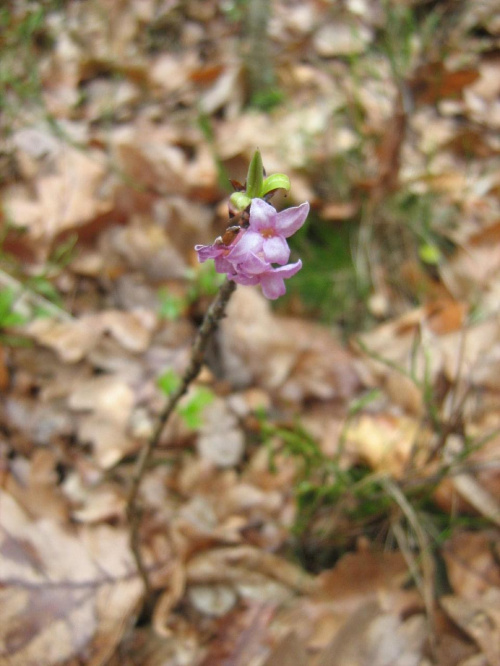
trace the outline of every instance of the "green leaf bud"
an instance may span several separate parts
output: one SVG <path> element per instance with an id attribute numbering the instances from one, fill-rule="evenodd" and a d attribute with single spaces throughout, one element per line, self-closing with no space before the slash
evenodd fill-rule
<path id="1" fill-rule="evenodd" d="M 256 150 L 253 156 L 248 169 L 246 184 L 246 194 L 250 199 L 260 197 L 262 196 L 263 174 L 263 165 L 261 155 L 259 150 Z"/>
<path id="2" fill-rule="evenodd" d="M 251 198 L 246 194 L 242 192 L 234 192 L 230 197 L 230 201 L 233 207 L 238 211 L 243 211 L 249 206 L 251 202 Z"/>
<path id="3" fill-rule="evenodd" d="M 269 192 L 279 189 L 283 189 L 288 192 L 291 186 L 290 183 L 290 179 L 285 174 L 277 173 L 269 176 L 264 180 L 261 191 L 261 196 L 265 196 Z"/>

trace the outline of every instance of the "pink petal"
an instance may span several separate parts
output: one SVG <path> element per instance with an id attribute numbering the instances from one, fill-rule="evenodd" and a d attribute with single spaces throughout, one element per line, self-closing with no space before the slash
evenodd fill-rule
<path id="1" fill-rule="evenodd" d="M 234 263 L 238 263 L 242 261 L 251 253 L 259 253 L 262 249 L 263 239 L 259 234 L 249 230 L 247 230 L 241 237 L 241 238 L 231 249 L 228 255 L 228 260 Z"/>
<path id="2" fill-rule="evenodd" d="M 200 263 L 203 263 L 209 259 L 213 259 L 219 256 L 225 250 L 219 245 L 211 245 L 207 246 L 201 245 L 196 245 L 194 249 L 198 254 L 198 259 Z"/>
<path id="3" fill-rule="evenodd" d="M 263 200 L 258 198 L 252 199 L 250 211 L 250 230 L 253 231 L 258 232 L 263 229 L 275 228 L 275 221 L 277 213 L 275 209 L 269 204 Z"/>
<path id="4" fill-rule="evenodd" d="M 273 274 L 269 273 L 262 277 L 260 282 L 264 296 L 271 300 L 275 300 L 286 293 L 286 289 L 284 281 L 280 276 Z"/>
<path id="5" fill-rule="evenodd" d="M 286 293 L 286 289 L 284 279 L 291 277 L 297 273 L 302 268 L 302 263 L 300 259 L 296 263 L 270 270 L 260 276 L 260 282 L 264 296 L 270 300 L 274 300 Z"/>
<path id="6" fill-rule="evenodd" d="M 275 229 L 277 234 L 288 237 L 295 233 L 304 223 L 309 213 L 310 207 L 308 202 L 305 202 L 296 207 L 289 208 L 280 212 L 276 216 Z"/>
<path id="7" fill-rule="evenodd" d="M 251 286 L 259 284 L 259 275 L 254 275 L 252 276 L 244 274 L 240 274 L 236 274 L 228 275 L 228 279 L 232 280 L 239 284 L 247 286 Z"/>
<path id="8" fill-rule="evenodd" d="M 236 268 L 238 273 L 245 273 L 251 275 L 255 275 L 263 273 L 271 269 L 272 268 L 269 262 L 265 261 L 264 259 L 257 255 L 250 253 L 245 257 L 244 261 L 237 264 Z"/>
<path id="9" fill-rule="evenodd" d="M 214 258 L 214 263 L 216 272 L 221 274 L 226 273 L 233 272 L 234 268 L 232 264 L 227 260 L 227 257 L 223 256 L 219 256 Z"/>
<path id="10" fill-rule="evenodd" d="M 290 254 L 290 249 L 285 239 L 281 236 L 275 236 L 277 237 L 270 238 L 263 241 L 263 253 L 266 260 L 272 263 L 284 264 L 288 261 Z"/>

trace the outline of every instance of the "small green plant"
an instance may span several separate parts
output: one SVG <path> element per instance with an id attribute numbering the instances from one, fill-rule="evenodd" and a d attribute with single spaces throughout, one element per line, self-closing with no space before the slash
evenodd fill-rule
<path id="1" fill-rule="evenodd" d="M 42 316 L 48 313 L 54 313 L 54 305 L 62 314 L 62 300 L 58 290 L 54 285 L 54 280 L 72 261 L 76 252 L 77 234 L 72 234 L 66 239 L 54 247 L 50 254 L 42 266 L 35 271 L 33 267 L 29 267 L 14 254 L 7 249 L 7 241 L 10 235 L 15 239 L 22 236 L 24 232 L 6 223 L 4 227 L 0 232 L 0 272 L 4 273 L 6 280 L 14 285 L 16 293 L 22 292 L 28 304 L 32 306 L 32 315 L 37 316 Z"/>
<path id="2" fill-rule="evenodd" d="M 160 303 L 158 312 L 160 317 L 168 321 L 175 321 L 179 319 L 188 304 L 188 298 L 171 293 L 165 288 L 161 288 L 158 293 L 158 296 Z"/>
<path id="3" fill-rule="evenodd" d="M 306 314 L 318 316 L 326 323 L 338 323 L 346 334 L 360 329 L 361 324 L 365 324 L 369 314 L 364 304 L 370 292 L 370 287 L 359 278 L 353 256 L 353 250 L 358 232 L 358 226 L 347 222 L 338 225 L 334 234 L 330 225 L 315 217 L 313 212 L 306 224 L 291 241 L 292 250 L 298 251 L 305 259 L 303 270 L 295 278 L 295 288 L 306 308 Z"/>
<path id="4" fill-rule="evenodd" d="M 244 40 L 246 44 L 244 59 L 246 68 L 249 92 L 248 98 L 251 105 L 266 111 L 282 102 L 283 95 L 276 86 L 276 80 L 274 68 L 274 62 L 271 52 L 268 31 L 268 27 L 271 16 L 272 4 L 264 0 L 254 0 L 241 4 L 244 10 L 243 23 Z"/>
<path id="5" fill-rule="evenodd" d="M 366 466 L 359 464 L 344 470 L 337 458 L 327 457 L 309 432 L 299 424 L 288 427 L 275 426 L 267 421 L 265 415 L 260 414 L 260 423 L 264 444 L 268 446 L 270 468 L 274 469 L 276 454 L 280 453 L 294 458 L 297 463 L 297 474 L 294 486 L 296 514 L 293 530 L 295 554 L 307 569 L 317 571 L 330 565 L 347 549 L 353 547 L 356 538 L 362 534 L 375 536 L 388 530 L 387 518 L 392 501 L 382 486 L 380 477 Z"/>
<path id="6" fill-rule="evenodd" d="M 253 107 L 262 111 L 269 111 L 283 103 L 286 94 L 278 88 L 271 88 L 271 87 L 266 90 L 254 92 L 250 100 L 250 105 Z"/>
<path id="7" fill-rule="evenodd" d="M 12 334 L 7 331 L 10 329 L 22 325 L 27 322 L 27 317 L 16 310 L 17 295 L 14 289 L 10 287 L 0 289 L 0 344 L 8 346 L 22 346 L 27 343 L 25 338 L 16 334 Z"/>
<path id="8" fill-rule="evenodd" d="M 21 325 L 26 322 L 26 317 L 15 311 L 16 295 L 12 288 L 5 288 L 0 291 L 0 329 L 3 329 L 15 326 Z"/>
<path id="9" fill-rule="evenodd" d="M 228 20 L 233 22 L 237 22 L 241 21 L 244 17 L 247 10 L 247 6 L 250 0 L 224 0 L 220 3 L 221 5 L 221 10 L 225 16 Z"/>
<path id="10" fill-rule="evenodd" d="M 0 108 L 9 117 L 14 117 L 22 103 L 41 103 L 41 86 L 37 64 L 37 45 L 42 35 L 46 12 L 42 6 L 30 8 L 22 16 L 7 7 L 0 9 Z"/>
<path id="11" fill-rule="evenodd" d="M 196 387 L 186 400 L 185 400 L 176 407 L 177 412 L 189 429 L 194 430 L 200 427 L 202 423 L 202 415 L 204 408 L 208 406 L 214 399 L 214 395 L 212 391 L 205 387 Z M 180 376 L 172 370 L 168 370 L 161 375 L 157 380 L 157 384 L 164 394 L 169 397 L 177 390 L 181 382 Z"/>
<path id="12" fill-rule="evenodd" d="M 291 456 L 297 461 L 297 471 L 294 485 L 296 508 L 293 548 L 295 554 L 308 570 L 317 571 L 330 566 L 346 551 L 355 547 L 357 539 L 362 536 L 381 544 L 397 542 L 400 548 L 413 542 L 415 565 L 414 577 L 418 585 L 426 575 L 424 568 L 420 577 L 418 560 L 437 556 L 441 543 L 457 526 L 486 524 L 488 516 L 470 521 L 470 517 L 452 514 L 439 508 L 434 501 L 434 492 L 444 479 L 465 469 L 470 455 L 484 443 L 465 439 L 463 452 L 450 463 L 442 459 L 436 473 L 422 473 L 421 467 L 408 466 L 408 472 L 403 479 L 396 480 L 386 473 L 375 472 L 360 460 L 345 468 L 342 457 L 349 420 L 362 412 L 381 391 L 369 391 L 351 404 L 344 428 L 339 437 L 338 454 L 332 457 L 325 455 L 312 435 L 302 425 L 278 426 L 268 422 L 264 413 L 259 415 L 263 443 L 268 447 L 270 470 L 276 469 L 277 454 Z M 401 370 L 422 392 L 427 411 L 426 422 L 434 431 L 437 450 L 435 456 L 444 445 L 454 422 L 444 420 L 438 399 L 425 369 L 423 378 L 417 379 L 416 368 L 413 364 L 408 371 Z M 387 362 L 393 370 L 398 367 Z"/>

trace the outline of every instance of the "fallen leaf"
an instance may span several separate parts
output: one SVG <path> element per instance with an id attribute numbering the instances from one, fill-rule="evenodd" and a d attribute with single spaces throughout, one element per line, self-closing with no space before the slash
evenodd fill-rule
<path id="1" fill-rule="evenodd" d="M 423 650 L 427 637 L 426 621 L 423 615 L 415 616 L 403 622 L 396 616 L 388 613 L 383 613 L 376 602 L 365 604 L 350 617 L 318 659 L 317 666 L 385 666 L 389 664 L 403 664 L 410 666 L 420 666 L 423 654 Z"/>
<path id="2" fill-rule="evenodd" d="M 221 359 L 224 376 L 236 386 L 240 388 L 256 382 L 287 400 L 299 402 L 309 398 L 346 400 L 354 394 L 359 386 L 360 381 L 352 358 L 325 328 L 305 321 L 288 318 L 279 318 L 272 314 L 268 304 L 258 291 L 250 289 L 236 291 L 228 307 L 228 317 L 221 324 Z"/>
<path id="3" fill-rule="evenodd" d="M 54 350 L 64 362 L 75 363 L 83 359 L 97 343 L 102 333 L 102 327 L 95 316 L 90 316 L 71 321 L 64 322 L 48 319 L 35 319 L 27 328 L 27 334 L 39 343 Z"/>
<path id="4" fill-rule="evenodd" d="M 419 420 L 401 416 L 396 416 L 385 414 L 362 414 L 347 425 L 344 436 L 350 452 L 369 465 L 371 469 L 380 472 L 386 472 L 400 479 L 404 477 L 410 462 L 410 458 L 416 450 L 426 448 L 424 436 L 430 441 L 430 433 L 425 433 Z"/>
<path id="5" fill-rule="evenodd" d="M 317 593 L 314 597 L 321 600 L 328 600 L 332 608 L 344 614 L 349 614 L 355 611 L 361 604 L 378 599 L 383 599 L 389 608 L 394 605 L 399 596 L 403 600 L 402 585 L 407 574 L 407 565 L 402 554 L 398 552 L 376 552 L 364 551 L 357 553 L 349 553 L 343 556 L 334 567 L 321 573 L 317 580 Z"/>
<path id="6" fill-rule="evenodd" d="M 114 206 L 111 194 L 103 195 L 103 186 L 107 171 L 101 154 L 97 152 L 83 152 L 66 145 L 57 157 L 56 170 L 54 174 L 42 176 L 36 181 L 36 197 L 30 201 L 21 193 L 12 192 L 12 196 L 6 196 L 5 205 L 14 224 L 21 227 L 26 227 L 35 241 L 50 241 L 64 230 L 76 228 L 101 214 L 110 210 Z"/>
<path id="7" fill-rule="evenodd" d="M 273 604 L 261 604 L 255 603 L 247 605 L 241 609 L 237 609 L 220 620 L 215 640 L 212 643 L 205 658 L 201 661 L 200 666 L 218 666 L 224 664 L 235 666 L 245 666 L 255 661 L 259 662 L 261 657 L 267 653 L 266 641 L 269 623 L 273 616 L 275 610 Z"/>
<path id="8" fill-rule="evenodd" d="M 102 313 L 101 324 L 104 330 L 108 331 L 120 344 L 123 348 L 136 353 L 143 352 L 148 348 L 151 340 L 151 336 L 156 323 L 156 318 L 153 312 L 145 311 L 125 312 L 108 310 Z"/>
<path id="9" fill-rule="evenodd" d="M 299 639 L 296 633 L 293 631 L 284 636 L 277 646 L 273 650 L 262 666 L 308 666 L 308 658 L 304 646 Z"/>
<path id="10" fill-rule="evenodd" d="M 473 601 L 479 599 L 491 588 L 500 588 L 500 569 L 498 565 L 497 556 L 500 545 L 500 539 L 498 533 L 493 531 L 472 532 L 468 531 L 457 532 L 444 545 L 443 554 L 446 564 L 448 578 L 455 594 L 466 600 Z"/>
<path id="11" fill-rule="evenodd" d="M 200 456 L 220 467 L 233 467 L 240 462 L 244 453 L 245 445 L 244 436 L 236 417 L 230 410 L 224 400 L 217 398 L 204 408 L 203 420 L 197 441 L 197 449 Z"/>
<path id="12" fill-rule="evenodd" d="M 188 592 L 188 598 L 190 602 L 197 611 L 206 615 L 214 617 L 221 617 L 230 611 L 235 605 L 237 601 L 237 595 L 235 591 L 232 587 L 225 585 L 190 585 Z"/>
<path id="13" fill-rule="evenodd" d="M 446 612 L 459 627 L 476 642 L 486 658 L 489 666 L 494 666 L 500 662 L 500 590 L 491 588 L 480 599 L 473 601 L 454 596 L 443 597 L 440 602 Z"/>
<path id="14" fill-rule="evenodd" d="M 126 424 L 129 418 L 134 399 L 134 393 L 128 385 L 119 379 L 111 375 L 100 375 L 87 380 L 83 380 L 73 391 L 69 397 L 68 404 L 72 410 L 98 412 L 118 426 L 122 426 Z"/>
<path id="15" fill-rule="evenodd" d="M 443 98 L 460 96 L 466 87 L 471 85 L 478 79 L 480 75 L 478 71 L 474 69 L 465 69 L 453 71 L 446 70 L 444 63 L 440 62 L 428 63 L 418 68 L 414 74 L 410 85 L 413 93 L 418 102 L 422 104 L 432 104 Z"/>
<path id="16" fill-rule="evenodd" d="M 55 665 L 73 658 L 80 658 L 95 666 L 104 664 L 114 650 L 123 633 L 125 625 L 135 612 L 142 593 L 142 584 L 135 572 L 135 568 L 127 543 L 128 537 L 125 531 L 105 527 L 81 533 L 67 531 L 50 520 L 30 521 L 16 503 L 5 493 L 0 490 L 0 535 L 1 581 L 0 664 L 15 666 Z"/>
<path id="17" fill-rule="evenodd" d="M 371 32 L 366 26 L 362 25 L 349 24 L 346 22 L 337 20 L 336 22 L 320 26 L 313 39 L 313 43 L 316 51 L 322 57 L 342 56 L 359 54 L 366 50 L 372 38 Z"/>
<path id="18" fill-rule="evenodd" d="M 315 587 L 312 578 L 304 571 L 282 558 L 249 546 L 238 546 L 228 549 L 212 549 L 191 558 L 187 565 L 187 579 L 190 584 L 199 584 L 228 582 L 241 588 L 251 587 L 252 579 L 266 594 L 265 579 L 278 583 L 284 592 L 286 587 L 290 592 L 311 590 Z"/>
<path id="19" fill-rule="evenodd" d="M 77 430 L 79 442 L 83 444 L 92 443 L 96 462 L 102 469 L 108 469 L 112 467 L 129 454 L 137 451 L 137 444 L 132 438 L 128 436 L 123 425 L 119 424 L 103 412 L 98 412 L 80 417 Z"/>

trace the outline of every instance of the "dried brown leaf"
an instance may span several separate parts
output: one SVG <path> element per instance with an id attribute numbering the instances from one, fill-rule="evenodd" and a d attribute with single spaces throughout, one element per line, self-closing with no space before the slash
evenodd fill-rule
<path id="1" fill-rule="evenodd" d="M 123 425 L 115 421 L 105 413 L 101 412 L 98 412 L 80 417 L 77 430 L 79 442 L 84 443 L 92 443 L 96 463 L 103 469 L 108 469 L 112 467 L 128 454 L 137 450 L 137 445 L 132 438 L 128 436 Z"/>
<path id="2" fill-rule="evenodd" d="M 474 83 L 479 77 L 479 72 L 474 69 L 465 69 L 453 71 L 447 71 L 443 62 L 436 62 L 423 65 L 417 69 L 411 82 L 411 87 L 413 94 L 419 103 L 426 104 L 433 104 L 442 98 L 453 97 L 459 97 L 463 92 L 466 87 Z"/>
<path id="3" fill-rule="evenodd" d="M 292 631 L 284 636 L 280 642 L 273 650 L 262 666 L 308 666 L 307 654 L 304 646 L 294 631 Z"/>
<path id="4" fill-rule="evenodd" d="M 285 318 L 281 319 L 272 314 L 268 304 L 258 291 L 246 289 L 236 291 L 228 308 L 228 317 L 223 323 L 221 329 L 221 354 L 226 376 L 237 386 L 241 387 L 256 381 L 270 391 L 278 393 L 281 397 L 298 402 L 308 398 L 345 400 L 352 396 L 359 386 L 359 378 L 351 357 L 325 328 L 305 321 Z"/>
<path id="5" fill-rule="evenodd" d="M 134 395 L 132 390 L 126 383 L 111 375 L 100 375 L 81 382 L 72 392 L 68 400 L 68 406 L 75 411 L 99 412 L 117 425 L 124 425 L 128 420 L 134 400 Z"/>
<path id="6" fill-rule="evenodd" d="M 127 534 L 121 530 L 105 527 L 85 532 L 66 531 L 51 520 L 30 521 L 20 508 L 5 492 L 0 493 L 0 561 L 1 581 L 0 664 L 7 666 L 32 666 L 58 664 L 73 657 L 84 658 L 87 664 L 97 666 L 105 663 L 123 634 L 125 624 L 136 610 L 142 591 L 142 585 L 135 573 L 135 568 L 127 543 Z"/>
<path id="7" fill-rule="evenodd" d="M 402 554 L 398 552 L 384 552 L 380 553 L 367 551 L 356 553 L 350 553 L 343 556 L 333 569 L 325 571 L 319 575 L 317 582 L 317 593 L 316 598 L 329 601 L 336 610 L 343 613 L 351 613 L 363 603 L 379 598 L 385 599 L 387 610 L 399 606 L 398 596 L 405 604 L 401 588 L 407 573 L 407 565 Z"/>
<path id="8" fill-rule="evenodd" d="M 229 582 L 243 588 L 254 581 L 264 594 L 268 594 L 265 584 L 267 578 L 271 582 L 277 583 L 276 589 L 281 588 L 284 592 L 287 588 L 289 593 L 300 591 L 304 592 L 311 591 L 315 587 L 313 579 L 303 570 L 282 558 L 249 546 L 244 545 L 231 548 L 218 548 L 196 555 L 190 559 L 187 565 L 187 581 L 192 584 Z"/>
<path id="9" fill-rule="evenodd" d="M 492 531 L 471 532 L 463 531 L 455 534 L 445 545 L 443 553 L 446 564 L 448 577 L 455 594 L 464 599 L 472 601 L 480 598 L 491 588 L 500 588 L 500 568 L 498 564 L 498 554 L 500 547 L 500 539 L 498 532 Z"/>
<path id="10" fill-rule="evenodd" d="M 221 619 L 218 628 L 217 634 L 200 666 L 218 666 L 224 664 L 235 666 L 244 666 L 255 662 L 259 663 L 263 655 L 268 652 L 266 642 L 269 624 L 274 614 L 274 606 L 270 604 L 261 604 L 255 603 L 236 610 Z"/>
<path id="11" fill-rule="evenodd" d="M 380 472 L 386 472 L 397 478 L 404 478 L 410 459 L 417 445 L 424 446 L 422 427 L 419 420 L 401 416 L 395 416 L 387 414 L 363 414 L 348 424 L 344 435 L 350 452 L 365 462 L 373 469 Z M 427 432 L 427 442 L 431 435 Z"/>
<path id="12" fill-rule="evenodd" d="M 97 343 L 102 332 L 99 322 L 94 316 L 90 316 L 67 322 L 60 322 L 48 319 L 36 319 L 27 327 L 27 333 L 37 342 L 54 350 L 64 362 L 75 363 L 83 359 Z"/>
<path id="13" fill-rule="evenodd" d="M 443 597 L 440 602 L 446 612 L 459 627 L 477 643 L 487 660 L 489 666 L 494 666 L 500 662 L 500 589 L 488 589 L 481 599 L 474 601 L 454 596 Z"/>
<path id="14" fill-rule="evenodd" d="M 35 241 L 45 240 L 50 241 L 63 231 L 81 226 L 101 214 L 111 210 L 113 203 L 112 196 L 103 194 L 103 184 L 108 173 L 100 153 L 84 152 L 67 147 L 58 155 L 56 173 L 43 176 L 36 180 L 36 198 L 32 200 L 27 199 L 25 194 L 13 191 L 6 199 L 6 207 L 13 222 L 17 226 L 26 227 Z"/>
<path id="15" fill-rule="evenodd" d="M 204 411 L 203 421 L 197 442 L 197 449 L 199 454 L 203 459 L 211 462 L 220 467 L 233 467 L 240 462 L 244 453 L 244 436 L 236 417 L 230 410 L 224 400 L 217 398 L 208 405 Z"/>
<path id="16" fill-rule="evenodd" d="M 383 613 L 375 601 L 363 605 L 347 620 L 330 644 L 323 652 L 317 662 L 317 666 L 384 666 L 388 664 L 403 664 L 410 666 L 420 666 L 422 657 L 423 647 L 427 637 L 427 628 L 424 616 L 414 616 L 403 623 L 395 614 Z"/>

